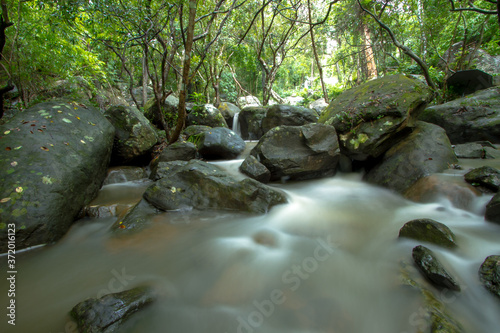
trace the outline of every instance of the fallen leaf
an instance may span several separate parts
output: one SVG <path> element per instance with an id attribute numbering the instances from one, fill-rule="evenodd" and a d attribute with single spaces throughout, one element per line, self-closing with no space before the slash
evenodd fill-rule
<path id="1" fill-rule="evenodd" d="M 14 161 L 10 163 L 12 167 L 13 166 L 14 167 L 18 165 L 18 162 L 16 161 Z"/>
<path id="2" fill-rule="evenodd" d="M 36 124 L 32 124 L 29 126 L 33 126 L 31 127 L 36 126 Z"/>
<path id="3" fill-rule="evenodd" d="M 69 146 L 69 143 L 67 142 L 62 142 L 66 145 Z"/>
<path id="4" fill-rule="evenodd" d="M 80 139 L 81 143 L 85 144 L 87 143 L 83 140 L 81 140 Z"/>
<path id="5" fill-rule="evenodd" d="M 80 117 L 77 116 L 76 118 L 79 120 L 80 120 Z"/>
<path id="6" fill-rule="evenodd" d="M 119 228 L 122 229 L 126 229 L 126 226 L 122 224 L 123 225 L 119 225 Z"/>
<path id="7" fill-rule="evenodd" d="M 6 147 L 5 150 L 10 151 L 12 150 L 11 147 Z"/>
<path id="8" fill-rule="evenodd" d="M 40 148 L 45 151 L 49 151 L 50 150 L 46 147 L 43 146 L 41 147 Z"/>
<path id="9" fill-rule="evenodd" d="M 64 118 L 63 117 L 62 121 L 68 123 L 72 123 L 72 121 L 68 119 Z"/>
<path id="10" fill-rule="evenodd" d="M 16 190 L 17 193 L 22 193 L 23 192 L 23 188 L 21 187 L 17 187 Z"/>
<path id="11" fill-rule="evenodd" d="M 18 150 L 22 148 L 22 146 L 17 146 L 19 147 L 15 147 L 14 150 Z"/>
<path id="12" fill-rule="evenodd" d="M 9 197 L 5 198 L 4 198 L 0 200 L 0 203 L 4 203 L 9 201 L 12 199 Z"/>
<path id="13" fill-rule="evenodd" d="M 42 129 L 38 129 L 39 132 L 43 132 L 43 130 Z"/>
<path id="14" fill-rule="evenodd" d="M 10 130 L 8 130 L 3 133 L 6 135 L 8 135 L 10 132 Z"/>

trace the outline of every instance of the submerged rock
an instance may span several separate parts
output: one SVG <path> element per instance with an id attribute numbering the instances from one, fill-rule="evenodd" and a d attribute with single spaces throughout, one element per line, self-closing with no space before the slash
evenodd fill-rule
<path id="1" fill-rule="evenodd" d="M 500 224 L 500 192 L 496 193 L 498 194 L 495 194 L 486 207 L 485 218 L 488 221 Z"/>
<path id="2" fill-rule="evenodd" d="M 268 109 L 266 114 L 262 121 L 262 130 L 264 134 L 270 130 L 275 127 L 284 125 L 291 126 L 299 126 L 304 125 L 309 123 L 313 123 L 317 122 L 319 117 L 317 112 L 314 110 L 302 107 L 287 105 L 273 105 Z"/>
<path id="3" fill-rule="evenodd" d="M 450 141 L 455 144 L 477 141 L 489 141 L 495 143 L 500 143 L 500 87 L 493 87 L 488 89 L 479 91 L 471 95 L 446 103 L 429 107 L 421 112 L 417 117 L 420 120 L 438 125 L 445 129 Z"/>
<path id="4" fill-rule="evenodd" d="M 342 153 L 356 160 L 363 160 L 380 156 L 392 146 L 401 133 L 408 125 L 412 126 L 412 120 L 411 115 L 426 107 L 433 97 L 431 90 L 424 84 L 417 80 L 409 78 L 403 75 L 393 75 L 370 81 L 357 87 L 344 92 L 330 103 L 321 116 L 319 122 L 334 126 L 339 134 Z"/>
<path id="5" fill-rule="evenodd" d="M 489 190 L 494 192 L 498 192 L 500 188 L 500 170 L 489 166 L 482 166 L 484 167 L 477 168 L 470 171 L 464 175 L 465 180 L 472 185 L 477 186 L 483 187 Z"/>
<path id="6" fill-rule="evenodd" d="M 271 173 L 271 180 L 296 179 L 311 179 L 334 175 L 336 171 L 340 156 L 339 146 L 335 129 L 331 126 L 322 124 L 309 124 L 302 126 L 282 126 L 276 127 L 265 134 L 251 152 L 251 155 L 257 158 Z"/>
<path id="7" fill-rule="evenodd" d="M 253 156 L 249 155 L 243 162 L 240 167 L 240 171 L 251 178 L 263 183 L 268 183 L 271 178 L 271 174 L 269 170 Z"/>
<path id="8" fill-rule="evenodd" d="M 133 289 L 113 294 L 109 294 L 97 299 L 93 298 L 84 301 L 76 305 L 71 311 L 71 315 L 76 321 L 80 332 L 91 333 L 104 333 L 119 332 L 122 324 L 131 316 L 156 300 L 156 296 L 154 290 L 149 287 L 138 287 Z"/>
<path id="9" fill-rule="evenodd" d="M 114 163 L 120 165 L 139 162 L 143 160 L 149 161 L 152 148 L 158 141 L 158 137 L 155 130 L 150 123 L 139 110 L 133 107 L 121 106 L 112 106 L 105 113 L 106 118 L 111 122 L 115 128 L 115 139 L 113 153 L 113 157 Z"/>
<path id="10" fill-rule="evenodd" d="M 424 276 L 434 285 L 441 288 L 445 288 L 450 289 L 456 291 L 460 291 L 461 289 L 459 285 L 451 275 L 446 271 L 444 267 L 431 250 L 421 245 L 419 245 L 413 249 L 412 254 L 415 263 Z"/>
<path id="11" fill-rule="evenodd" d="M 148 188 L 144 194 L 144 198 L 155 207 L 161 210 L 168 211 L 194 208 L 200 210 L 228 210 L 255 213 L 265 213 L 273 206 L 287 202 L 286 196 L 281 191 L 262 184 L 255 180 L 251 179 L 238 180 L 226 173 L 223 169 L 208 163 L 196 160 L 192 160 L 183 166 L 176 168 Z"/>
<path id="12" fill-rule="evenodd" d="M 80 212 L 97 194 L 105 177 L 112 149 L 115 130 L 106 118 L 95 108 L 74 102 L 59 100 L 38 104 L 13 117 L 5 124 L 0 126 L 0 252 L 7 251 L 7 226 L 14 223 L 16 234 L 16 249 L 20 250 L 27 247 L 54 242 L 64 235 Z"/>
<path id="13" fill-rule="evenodd" d="M 409 238 L 430 243 L 449 248 L 454 248 L 457 246 L 454 235 L 450 229 L 445 225 L 431 219 L 423 218 L 425 219 L 418 219 L 407 222 L 400 230 L 399 237 Z"/>
<path id="14" fill-rule="evenodd" d="M 408 136 L 392 146 L 383 156 L 381 162 L 374 167 L 365 175 L 364 179 L 369 182 L 403 193 L 419 179 L 432 174 L 441 172 L 449 168 L 449 166 L 458 162 L 450 143 L 443 129 L 435 125 L 423 122 L 417 122 L 417 126 L 413 130 Z"/>
<path id="15" fill-rule="evenodd" d="M 488 256 L 482 264 L 479 270 L 479 275 L 481 283 L 495 296 L 500 297 L 500 255 L 491 255 L 493 256 Z"/>

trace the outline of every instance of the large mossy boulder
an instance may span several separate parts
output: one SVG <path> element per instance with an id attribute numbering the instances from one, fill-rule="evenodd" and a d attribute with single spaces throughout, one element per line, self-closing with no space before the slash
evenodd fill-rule
<path id="1" fill-rule="evenodd" d="M 314 123 L 301 126 L 282 126 L 276 127 L 266 133 L 250 153 L 271 172 L 271 180 L 306 179 L 311 179 L 335 175 L 340 157 L 340 151 L 336 131 L 332 126 Z"/>
<path id="2" fill-rule="evenodd" d="M 457 246 L 453 232 L 445 225 L 439 222 L 426 218 L 409 221 L 399 230 L 399 238 L 409 238 L 445 247 L 450 248 L 454 248 Z"/>
<path id="3" fill-rule="evenodd" d="M 317 122 L 319 117 L 317 112 L 315 110 L 297 106 L 287 105 L 281 105 L 277 104 L 272 106 L 268 109 L 266 114 L 262 121 L 262 129 L 264 133 L 275 127 L 284 125 L 291 126 L 299 126 L 304 125 L 309 123 L 313 123 Z"/>
<path id="4" fill-rule="evenodd" d="M 241 133 L 241 137 L 245 140 L 258 140 L 263 136 L 264 132 L 262 128 L 262 122 L 265 117 L 267 113 L 268 107 L 255 106 L 253 107 L 247 107 L 241 110 L 238 117 L 239 124 Z"/>
<path id="5" fill-rule="evenodd" d="M 488 256 L 482 264 L 479 270 L 479 275 L 481 283 L 494 295 L 500 298 L 500 255 L 491 255 L 493 256 Z"/>
<path id="6" fill-rule="evenodd" d="M 157 297 L 153 288 L 149 287 L 138 287 L 133 289 L 103 296 L 97 299 L 93 298 L 88 299 L 78 304 L 72 309 L 70 313 L 77 323 L 80 332 L 91 333 L 104 333 L 119 332 L 121 325 L 135 313 L 141 310 L 155 301 Z"/>
<path id="7" fill-rule="evenodd" d="M 245 143 L 242 138 L 230 129 L 221 127 L 216 127 L 201 133 L 195 139 L 198 151 L 204 159 L 235 159 L 245 148 Z"/>
<path id="8" fill-rule="evenodd" d="M 464 175 L 464 179 L 469 183 L 475 185 L 473 186 L 478 186 L 486 188 L 486 189 L 494 192 L 498 192 L 500 188 L 500 170 L 489 166 L 484 166 L 482 167 L 473 169 Z"/>
<path id="9" fill-rule="evenodd" d="M 369 182 L 375 184 L 403 193 L 419 179 L 432 174 L 441 172 L 449 168 L 449 166 L 458 162 L 454 152 L 444 130 L 438 126 L 422 122 L 417 122 L 416 126 L 410 134 L 391 147 L 383 156 L 382 160 L 365 175 L 364 179 Z"/>
<path id="10" fill-rule="evenodd" d="M 412 126 L 412 115 L 425 108 L 433 97 L 431 90 L 423 83 L 417 80 L 409 78 L 403 75 L 393 75 L 370 81 L 346 91 L 331 102 L 321 115 L 319 122 L 334 126 L 339 134 L 341 149 L 342 153 L 356 160 L 363 160 L 380 156 L 394 144 L 395 138 L 408 126 Z"/>
<path id="11" fill-rule="evenodd" d="M 186 126 L 195 125 L 202 125 L 212 127 L 223 127 L 227 128 L 228 126 L 221 112 L 216 107 L 211 104 L 206 104 L 202 105 L 194 105 L 191 109 L 187 111 Z"/>
<path id="12" fill-rule="evenodd" d="M 155 130 L 151 124 L 137 108 L 124 106 L 112 106 L 105 112 L 105 116 L 115 128 L 115 136 L 113 154 L 113 162 L 119 165 L 139 163 L 145 161 L 149 161 L 151 152 L 153 147 L 158 141 L 158 137 Z"/>
<path id="13" fill-rule="evenodd" d="M 424 121 L 438 125 L 444 128 L 449 138 L 452 143 L 463 143 L 475 141 L 489 141 L 495 143 L 500 143 L 500 87 L 493 87 L 488 89 L 479 91 L 471 95 L 461 98 L 439 105 L 429 107 L 421 111 L 417 116 L 418 120 Z"/>
<path id="14" fill-rule="evenodd" d="M 179 167 L 171 168 L 158 173 L 164 175 L 161 179 L 149 187 L 144 194 L 144 198 L 155 207 L 164 211 L 172 211 L 185 209 L 210 210 L 227 210 L 239 212 L 258 213 L 265 213 L 273 206 L 288 202 L 283 192 L 251 179 L 238 180 L 217 166 L 197 160 L 192 160 Z"/>
<path id="15" fill-rule="evenodd" d="M 0 128 L 0 252 L 5 252 L 7 248 L 7 227 L 14 223 L 16 234 L 16 250 L 36 245 L 54 242 L 65 234 L 82 208 L 95 197 L 105 177 L 113 146 L 114 128 L 104 116 L 95 108 L 74 102 L 59 100 L 35 105 L 18 114 Z"/>

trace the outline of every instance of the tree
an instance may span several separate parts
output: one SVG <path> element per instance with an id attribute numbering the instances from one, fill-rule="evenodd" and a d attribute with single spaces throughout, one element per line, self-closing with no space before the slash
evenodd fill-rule
<path id="1" fill-rule="evenodd" d="M 14 23 L 9 20 L 8 10 L 7 5 L 5 0 L 2 0 L 0 4 L 1 5 L 0 28 L 0 65 L 4 58 L 3 52 L 6 42 L 6 35 L 5 30 L 14 24 Z M 8 77 L 8 82 L 2 87 L 0 87 L 0 118 L 2 118 L 4 113 L 3 97 L 5 93 L 6 93 L 14 88 L 9 74 Z M 2 65 L 4 69 L 6 68 Z"/>

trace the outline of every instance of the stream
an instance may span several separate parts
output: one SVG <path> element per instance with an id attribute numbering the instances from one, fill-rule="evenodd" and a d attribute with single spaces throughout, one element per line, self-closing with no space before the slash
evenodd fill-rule
<path id="1" fill-rule="evenodd" d="M 68 312 L 78 303 L 88 298 L 125 290 L 145 284 L 154 286 L 160 295 L 156 302 L 132 316 L 121 332 L 128 333 L 193 332 L 216 333 L 416 333 L 418 325 L 426 320 L 419 293 L 400 286 L 401 261 L 412 266 L 411 249 L 421 242 L 398 238 L 399 229 L 408 221 L 418 218 L 430 218 L 445 224 L 456 234 L 459 249 L 450 250 L 427 244 L 461 285 L 461 292 L 432 289 L 435 295 L 462 324 L 466 332 L 481 333 L 497 332 L 500 325 L 500 303 L 479 283 L 478 269 L 487 256 L 500 253 L 500 225 L 483 221 L 484 207 L 492 195 L 479 196 L 471 212 L 458 209 L 445 199 L 426 204 L 411 202 L 387 190 L 361 181 L 361 174 L 339 174 L 331 178 L 271 185 L 286 190 L 290 203 L 275 207 L 265 215 L 251 216 L 227 212 L 187 212 L 166 213 L 155 216 L 151 227 L 128 237 L 113 237 L 108 230 L 117 218 L 84 219 L 77 222 L 57 244 L 17 254 L 16 327 L 8 326 L 4 315 L 0 325 L 0 332 L 70 333 L 78 331 Z M 137 201 L 149 183 L 145 180 L 103 186 L 100 197 L 103 202 L 118 202 L 126 205 Z M 242 160 L 215 162 L 235 175 Z M 464 171 L 450 170 L 442 174 L 447 177 L 463 177 Z M 6 295 L 7 283 L 4 277 L 0 283 L 2 295 Z M 7 259 L 0 256 L 2 267 Z"/>

